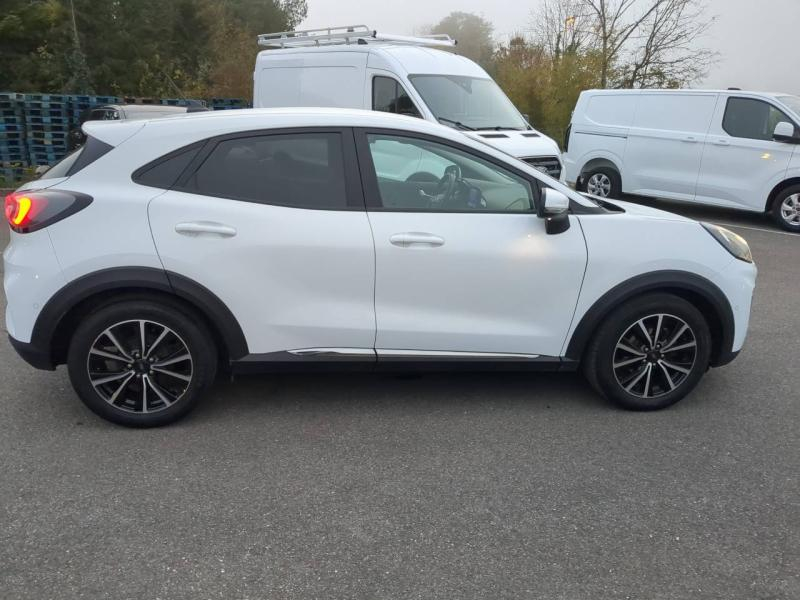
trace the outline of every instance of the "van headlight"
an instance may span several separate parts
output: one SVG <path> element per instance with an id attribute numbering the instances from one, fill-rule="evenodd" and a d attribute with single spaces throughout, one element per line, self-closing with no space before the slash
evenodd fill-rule
<path id="1" fill-rule="evenodd" d="M 704 229 L 710 233 L 728 252 L 738 259 L 749 263 L 753 263 L 753 257 L 749 245 L 743 237 L 725 228 L 709 223 L 701 223 Z"/>

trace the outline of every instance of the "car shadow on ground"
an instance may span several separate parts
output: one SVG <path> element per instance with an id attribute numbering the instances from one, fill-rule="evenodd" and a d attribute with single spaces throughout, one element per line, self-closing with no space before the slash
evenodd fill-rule
<path id="1" fill-rule="evenodd" d="M 471 372 L 449 373 L 290 373 L 236 376 L 233 382 L 219 379 L 191 418 L 198 420 L 240 419 L 243 414 L 257 416 L 275 410 L 283 411 L 290 408 L 313 412 L 317 411 L 346 413 L 392 409 L 407 410 L 421 409 L 431 412 L 461 410 L 486 406 L 491 403 L 496 409 L 518 409 L 523 405 L 534 411 L 546 411 L 557 405 L 562 411 L 567 407 L 595 410 L 609 408 L 609 404 L 592 390 L 582 377 L 572 373 Z"/>

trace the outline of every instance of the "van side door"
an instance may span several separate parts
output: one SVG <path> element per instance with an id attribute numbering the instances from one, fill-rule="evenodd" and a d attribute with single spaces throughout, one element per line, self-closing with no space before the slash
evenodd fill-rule
<path id="1" fill-rule="evenodd" d="M 625 154 L 625 179 L 623 189 L 630 193 L 687 201 L 694 201 L 705 139 L 715 110 L 718 93 L 649 93 L 643 92 L 640 96 L 633 123 L 629 131 Z"/>
<path id="2" fill-rule="evenodd" d="M 722 95 L 708 136 L 697 187 L 697 200 L 704 203 L 763 212 L 770 191 L 784 179 L 796 146 L 773 141 L 774 126 L 781 121 L 792 123 L 797 128 L 799 124 L 766 99 L 737 95 Z"/>

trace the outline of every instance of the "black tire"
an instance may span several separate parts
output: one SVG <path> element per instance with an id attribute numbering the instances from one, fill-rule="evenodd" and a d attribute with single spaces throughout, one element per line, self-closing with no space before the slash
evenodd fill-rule
<path id="1" fill-rule="evenodd" d="M 151 299 L 128 299 L 105 305 L 90 314 L 77 328 L 71 340 L 68 355 L 68 371 L 73 387 L 86 406 L 101 417 L 118 424 L 131 427 L 154 427 L 171 423 L 183 417 L 195 406 L 214 379 L 217 365 L 217 351 L 212 338 L 200 318 L 178 305 Z M 133 356 L 141 351 L 141 322 L 144 322 L 145 356 Z M 116 397 L 117 382 L 124 385 Z M 129 363 L 123 354 L 135 359 Z M 118 378 L 105 383 L 101 382 L 112 377 Z M 109 329 L 114 340 L 106 334 Z M 109 353 L 118 358 L 108 358 Z M 90 368 L 95 377 L 90 377 Z"/>
<path id="2" fill-rule="evenodd" d="M 790 203 L 794 200 L 794 206 L 797 211 L 800 211 L 800 185 L 794 185 L 785 189 L 777 195 L 773 203 L 770 213 L 774 222 L 783 229 L 791 232 L 800 233 L 800 212 L 790 213 L 792 221 L 787 219 L 783 209 L 792 207 L 784 207 L 784 203 L 788 199 Z"/>
<path id="3" fill-rule="evenodd" d="M 621 175 L 613 168 L 609 167 L 598 167 L 590 170 L 583 174 L 581 180 L 582 181 L 581 188 L 582 191 L 589 192 L 589 186 L 590 182 L 594 176 L 607 178 L 609 184 L 607 196 L 600 193 L 594 194 L 601 197 L 611 199 L 620 199 L 622 196 Z"/>
<path id="4" fill-rule="evenodd" d="M 712 345 L 712 340 L 708 324 L 698 309 L 686 300 L 667 293 L 654 293 L 632 299 L 613 311 L 598 328 L 586 351 L 583 363 L 584 374 L 593 387 L 602 395 L 619 406 L 630 410 L 647 411 L 663 409 L 676 403 L 692 391 L 708 368 Z M 641 331 L 640 320 L 652 338 L 660 324 L 658 340 L 653 340 L 648 347 L 646 335 Z M 678 335 L 684 324 L 689 328 Z"/>

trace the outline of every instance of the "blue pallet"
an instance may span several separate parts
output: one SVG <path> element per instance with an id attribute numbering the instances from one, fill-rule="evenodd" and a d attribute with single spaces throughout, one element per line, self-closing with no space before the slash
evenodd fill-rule
<path id="1" fill-rule="evenodd" d="M 21 122 L 8 123 L 4 123 L 0 122 L 0 133 L 5 132 L 9 133 L 14 132 L 21 132 L 25 129 Z"/>
<path id="2" fill-rule="evenodd" d="M 4 138 L 0 140 L 0 146 L 9 147 L 14 147 L 23 146 L 25 142 L 21 138 L 17 137 L 18 138 Z"/>
<path id="3" fill-rule="evenodd" d="M 29 115 L 27 118 L 28 123 L 33 124 L 61 124 L 68 125 L 70 120 L 66 117 L 56 116 Z"/>
<path id="4" fill-rule="evenodd" d="M 69 129 L 61 129 L 59 130 L 51 130 L 47 131 L 37 130 L 39 131 L 33 130 L 26 132 L 26 137 L 30 139 L 31 138 L 47 139 L 64 138 L 68 135 Z"/>
<path id="5" fill-rule="evenodd" d="M 15 122 L 23 120 L 23 113 L 20 111 L 9 109 L 0 108 L 0 118 L 5 122 Z"/>
<path id="6" fill-rule="evenodd" d="M 69 95 L 53 94 L 25 94 L 24 98 L 26 102 L 30 101 L 39 102 L 65 102 L 69 99 Z"/>
<path id="7" fill-rule="evenodd" d="M 49 117 L 66 118 L 66 109 L 55 109 L 33 108 L 29 108 L 25 110 L 26 114 L 26 117 Z"/>
<path id="8" fill-rule="evenodd" d="M 25 130 L 29 133 L 34 132 L 68 132 L 71 128 L 70 124 L 58 123 L 28 123 Z"/>

